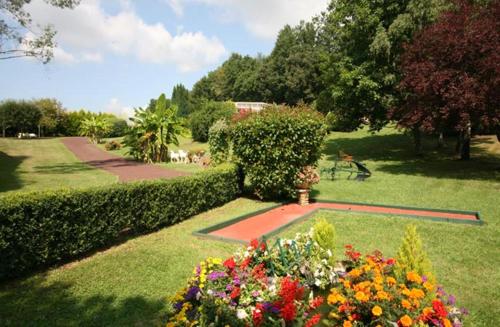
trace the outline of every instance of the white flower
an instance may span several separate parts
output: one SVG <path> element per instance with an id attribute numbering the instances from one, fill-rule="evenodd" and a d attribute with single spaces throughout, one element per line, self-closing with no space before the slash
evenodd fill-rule
<path id="1" fill-rule="evenodd" d="M 327 252 L 328 256 L 331 257 L 332 257 L 333 254 L 332 253 L 330 249 L 328 249 Z"/>
<path id="2" fill-rule="evenodd" d="M 211 289 L 207 291 L 207 294 L 211 296 L 212 294 L 213 296 L 213 289 L 212 291 Z"/>
<path id="3" fill-rule="evenodd" d="M 236 314 L 238 318 L 238 319 L 242 320 L 247 318 L 248 316 L 247 312 L 246 311 L 242 309 L 238 309 Z"/>
<path id="4" fill-rule="evenodd" d="M 315 285 L 319 287 L 321 284 L 321 280 L 317 279 L 315 279 Z"/>

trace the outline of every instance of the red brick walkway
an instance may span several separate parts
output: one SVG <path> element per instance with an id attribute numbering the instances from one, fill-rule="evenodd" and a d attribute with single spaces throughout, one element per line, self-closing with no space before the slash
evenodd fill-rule
<path id="1" fill-rule="evenodd" d="M 102 169 L 118 176 L 120 181 L 125 181 L 142 180 L 164 178 L 170 178 L 187 175 L 186 173 L 160 167 L 152 164 L 148 164 L 127 160 L 121 157 L 109 153 L 90 143 L 86 137 L 69 137 L 62 140 L 66 147 L 71 151 L 82 161 L 97 168 Z"/>
<path id="2" fill-rule="evenodd" d="M 209 235 L 237 240 L 248 242 L 272 232 L 281 227 L 291 223 L 296 220 L 313 211 L 319 209 L 326 209 L 344 211 L 409 216 L 431 218 L 437 218 L 445 220 L 479 221 L 475 214 L 461 213 L 457 213 L 450 211 L 436 211 L 421 209 L 408 209 L 389 207 L 374 205 L 364 205 L 341 203 L 316 202 L 307 206 L 300 206 L 297 204 L 288 204 L 270 210 L 209 233 Z"/>

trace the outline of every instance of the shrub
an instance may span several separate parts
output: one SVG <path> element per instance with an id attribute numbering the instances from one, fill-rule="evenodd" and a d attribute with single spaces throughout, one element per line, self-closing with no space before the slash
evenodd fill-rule
<path id="1" fill-rule="evenodd" d="M 132 234 L 140 234 L 156 230 L 163 226 L 174 224 L 199 213 L 233 200 L 239 193 L 238 169 L 231 165 L 224 165 L 195 175 L 175 179 L 116 184 L 109 186 L 84 190 L 63 190 L 12 195 L 3 197 L 0 203 L 0 278 L 14 277 L 38 267 L 56 263 L 88 252 L 115 242 L 122 231 L 127 230 Z"/>
<path id="2" fill-rule="evenodd" d="M 120 142 L 113 140 L 109 141 L 105 144 L 105 149 L 109 151 L 117 150 L 121 148 L 122 147 Z"/>
<path id="3" fill-rule="evenodd" d="M 235 123 L 232 133 L 233 152 L 244 171 L 255 193 L 261 198 L 270 199 L 270 198 L 291 197 L 295 195 L 295 185 L 297 173 L 305 166 L 310 165 L 314 166 L 321 155 L 321 148 L 326 133 L 326 129 L 322 115 L 315 111 L 304 107 L 291 108 L 282 106 L 271 106 L 258 113 L 251 114 L 246 118 Z"/>
<path id="4" fill-rule="evenodd" d="M 327 259 L 329 260 L 330 264 L 334 264 L 335 233 L 335 229 L 333 225 L 328 222 L 325 218 L 321 218 L 314 224 L 313 231 L 313 239 L 318 243 L 320 247 L 328 251 L 329 251 L 329 255 Z"/>
<path id="5" fill-rule="evenodd" d="M 229 157 L 230 147 L 229 141 L 230 133 L 229 127 L 225 119 L 219 119 L 209 130 L 209 139 L 208 139 L 211 158 L 215 164 L 219 164 L 227 161 Z"/>
<path id="6" fill-rule="evenodd" d="M 432 267 L 431 263 L 427 256 L 426 252 L 424 251 L 421 239 L 417 232 L 416 226 L 412 225 L 408 225 L 403 240 L 398 252 L 395 270 L 396 276 L 403 280 L 408 272 L 414 271 L 422 275 L 425 275 L 428 279 L 433 280 Z"/>
<path id="7" fill-rule="evenodd" d="M 236 110 L 235 105 L 230 102 L 226 102 L 206 101 L 201 104 L 201 107 L 190 115 L 189 124 L 192 136 L 195 141 L 204 142 L 208 142 L 208 135 L 210 127 L 218 120 L 224 118 L 228 120 L 235 114 Z"/>

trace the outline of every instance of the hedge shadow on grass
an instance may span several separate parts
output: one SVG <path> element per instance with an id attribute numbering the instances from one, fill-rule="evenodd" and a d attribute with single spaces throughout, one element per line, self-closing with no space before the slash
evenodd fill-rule
<path id="1" fill-rule="evenodd" d="M 9 156 L 4 152 L 0 151 L 0 193 L 3 192 L 10 191 L 22 188 L 24 184 L 19 177 L 19 173 L 15 171 L 17 171 L 18 167 L 22 162 L 28 158 L 27 156 Z"/>
<path id="2" fill-rule="evenodd" d="M 96 169 L 84 163 L 62 163 L 58 164 L 38 166 L 35 166 L 34 169 L 36 173 L 45 174 L 71 174 L 86 171 L 93 170 Z"/>
<path id="3" fill-rule="evenodd" d="M 155 325 L 158 321 L 159 314 L 165 307 L 165 303 L 160 299 L 154 301 L 140 296 L 132 296 L 124 298 L 118 298 L 114 295 L 99 294 L 86 297 L 75 297 L 72 292 L 73 284 L 65 282 L 55 282 L 47 283 L 45 276 L 38 276 L 16 284 L 10 283 L 0 287 L 0 313 L 2 326 L 138 326 Z"/>
<path id="4" fill-rule="evenodd" d="M 370 161 L 379 162 L 376 167 L 368 165 L 374 174 L 381 172 L 398 175 L 414 175 L 438 178 L 444 178 L 474 180 L 500 180 L 500 156 L 488 151 L 485 145 L 490 145 L 495 142 L 490 139 L 473 139 L 471 143 L 472 159 L 467 161 L 458 160 L 454 153 L 454 144 L 452 139 L 447 140 L 447 147 L 443 149 L 437 149 L 437 138 L 426 137 L 423 141 L 424 149 L 424 156 L 416 156 L 414 152 L 411 138 L 403 134 L 397 134 L 379 135 L 375 134 L 360 138 L 336 138 L 326 141 L 325 155 L 324 159 L 330 160 L 329 167 L 337 159 L 339 150 L 351 154 L 358 161 Z"/>

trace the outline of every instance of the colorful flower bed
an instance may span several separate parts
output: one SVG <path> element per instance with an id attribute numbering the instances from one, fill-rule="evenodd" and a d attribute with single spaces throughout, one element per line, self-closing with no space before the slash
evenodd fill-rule
<path id="1" fill-rule="evenodd" d="M 171 300 L 172 310 L 168 317 L 167 326 L 345 326 L 460 326 L 463 312 L 454 307 L 454 299 L 425 277 L 411 271 L 398 280 L 394 272 L 395 258 L 385 258 L 378 251 L 364 257 L 350 246 L 346 246 L 346 260 L 337 263 L 335 267 L 330 266 L 332 254 L 330 250 L 325 250 L 315 241 L 312 229 L 309 233 L 299 234 L 292 240 L 279 240 L 270 247 L 264 242 L 252 241 L 250 245 L 224 261 L 217 258 L 208 258 L 196 267 L 186 287 L 182 288 Z"/>

